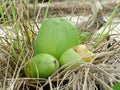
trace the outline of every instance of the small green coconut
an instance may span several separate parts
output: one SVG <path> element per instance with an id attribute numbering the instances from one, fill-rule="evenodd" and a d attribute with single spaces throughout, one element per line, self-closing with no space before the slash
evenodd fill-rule
<path id="1" fill-rule="evenodd" d="M 94 54 L 90 51 L 89 51 L 85 45 L 78 45 L 78 46 L 71 48 L 65 51 L 61 56 L 59 60 L 59 62 L 61 65 L 61 66 L 65 65 L 68 66 L 69 65 L 70 66 L 71 64 L 71 67 L 75 67 L 74 68 L 80 65 L 80 64 L 87 63 L 93 61 L 94 57 Z"/>
<path id="2" fill-rule="evenodd" d="M 48 53 L 52 55 L 56 58 L 59 59 L 62 53 L 68 49 L 79 44 L 79 38 L 78 31 L 74 25 L 67 20 L 66 19 L 58 18 L 51 18 L 44 20 L 44 21 L 41 26 L 40 31 L 39 29 L 38 35 L 35 41 L 34 47 L 35 55 L 39 54 L 40 53 Z"/>
<path id="3" fill-rule="evenodd" d="M 59 67 L 59 63 L 56 58 L 49 54 L 43 53 L 41 54 L 39 54 L 35 56 L 29 61 L 27 63 L 25 67 L 24 66 L 24 71 L 27 77 L 40 78 L 46 78 L 53 74 Z"/>
<path id="4" fill-rule="evenodd" d="M 67 50 L 61 55 L 61 56 L 59 60 L 59 62 L 61 65 L 62 66 L 66 64 L 67 64 L 67 66 L 74 63 L 74 61 L 79 60 L 80 57 L 79 56 L 74 50 L 75 49 L 71 48 Z"/>

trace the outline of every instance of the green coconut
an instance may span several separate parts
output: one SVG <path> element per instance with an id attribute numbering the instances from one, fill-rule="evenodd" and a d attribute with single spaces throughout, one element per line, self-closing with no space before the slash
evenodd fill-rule
<path id="1" fill-rule="evenodd" d="M 27 62 L 24 68 L 24 71 L 27 77 L 40 78 L 46 78 L 53 74 L 59 67 L 59 63 L 56 58 L 49 54 L 43 53 L 41 54 L 39 54 L 35 56 L 29 61 Z"/>
<path id="2" fill-rule="evenodd" d="M 93 61 L 94 57 L 94 55 L 90 50 L 89 51 L 85 45 L 79 45 L 77 46 L 76 46 L 65 51 L 61 56 L 59 60 L 59 64 L 60 62 L 61 66 L 66 65 L 66 67 L 71 65 L 71 67 L 75 67 L 74 68 L 80 65 L 81 64 L 85 63 L 89 63 L 89 62 Z"/>
<path id="3" fill-rule="evenodd" d="M 41 26 L 40 31 L 39 29 L 38 35 L 35 41 L 34 47 L 35 55 L 39 54 L 40 53 L 48 53 L 52 55 L 56 58 L 59 59 L 59 58 L 63 52 L 72 47 L 78 45 L 79 41 L 78 31 L 74 25 L 67 20 L 66 19 L 58 18 L 51 18 L 44 20 L 44 21 Z"/>
<path id="4" fill-rule="evenodd" d="M 62 66 L 66 64 L 69 64 L 67 65 L 72 64 L 73 64 L 73 61 L 79 60 L 79 55 L 74 51 L 75 50 L 71 48 L 67 50 L 61 55 L 61 56 L 59 60 L 59 62 L 61 65 Z"/>

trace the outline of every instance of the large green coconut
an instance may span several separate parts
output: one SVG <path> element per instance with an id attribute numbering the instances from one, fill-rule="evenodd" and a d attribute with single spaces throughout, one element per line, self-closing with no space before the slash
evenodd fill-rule
<path id="1" fill-rule="evenodd" d="M 52 55 L 58 59 L 59 59 L 59 58 L 64 51 L 74 46 L 78 45 L 79 42 L 78 37 L 79 39 L 78 32 L 78 31 L 73 24 L 71 24 L 68 20 L 60 18 L 52 18 L 48 19 L 44 20 L 44 21 L 41 26 L 40 31 L 39 29 L 38 35 L 35 41 L 34 47 L 35 55 L 39 54 L 40 53 L 48 53 Z"/>
<path id="2" fill-rule="evenodd" d="M 40 78 L 46 78 L 53 74 L 59 67 L 59 64 L 57 60 L 56 61 L 56 57 L 55 59 L 52 55 L 43 53 L 44 54 L 39 54 L 35 56 L 29 61 L 27 63 L 24 68 L 24 71 L 27 77 Z"/>

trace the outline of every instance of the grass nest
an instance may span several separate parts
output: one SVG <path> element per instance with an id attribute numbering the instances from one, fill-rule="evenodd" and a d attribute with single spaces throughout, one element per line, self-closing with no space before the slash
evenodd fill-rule
<path id="1" fill-rule="evenodd" d="M 31 59 L 32 58 L 34 54 L 33 47 L 33 43 L 37 35 L 37 31 L 39 30 L 40 26 L 38 23 L 40 23 L 43 18 L 41 18 L 37 20 L 36 19 L 39 13 L 36 13 L 36 8 L 33 9 L 35 13 L 32 19 L 29 15 L 30 13 L 30 9 L 26 6 L 30 3 L 20 0 L 19 2 L 15 1 L 2 2 L 2 5 L 0 6 L 1 22 L 0 26 L 1 30 L 0 41 L 0 89 L 5 90 L 58 90 L 112 90 L 112 88 L 116 83 L 120 82 L 120 42 L 116 40 L 111 39 L 109 34 L 108 36 L 108 34 L 102 38 L 103 39 L 91 37 L 93 38 L 82 43 L 86 44 L 91 49 L 92 47 L 92 52 L 95 53 L 95 58 L 93 62 L 87 64 L 83 64 L 74 69 L 68 70 L 62 70 L 62 67 L 51 76 L 47 79 L 41 78 L 27 78 L 24 73 L 23 68 L 26 61 Z M 88 24 L 87 24 L 78 31 L 82 32 L 87 29 Z M 97 32 L 97 28 L 96 31 L 92 32 L 91 35 L 92 36 Z M 106 21 L 107 25 L 110 25 L 109 21 Z M 50 18 L 50 16 L 54 16 L 55 15 L 50 15 L 48 14 Z M 90 22 L 94 21 L 94 19 L 93 18 Z M 35 2 L 32 4 L 35 5 Z M 85 22 L 88 23 L 89 21 Z"/>

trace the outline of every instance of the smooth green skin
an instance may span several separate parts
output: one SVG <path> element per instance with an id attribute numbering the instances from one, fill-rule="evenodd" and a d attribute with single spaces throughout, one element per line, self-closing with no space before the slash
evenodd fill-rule
<path id="1" fill-rule="evenodd" d="M 34 47 L 35 55 L 39 54 L 40 53 L 48 53 L 52 55 L 56 58 L 59 59 L 62 53 L 68 49 L 79 44 L 79 38 L 78 31 L 68 20 L 57 18 L 51 18 L 46 20 L 45 20 L 42 25 L 38 33 L 38 35 L 35 41 Z"/>
<path id="2" fill-rule="evenodd" d="M 59 67 L 59 63 L 56 59 L 56 57 L 55 59 L 52 55 L 43 53 L 41 54 L 39 54 L 35 56 L 28 62 L 27 61 L 27 65 L 24 67 L 24 71 L 27 77 L 40 78 L 46 78 L 53 74 Z"/>
<path id="3" fill-rule="evenodd" d="M 120 90 L 120 83 L 116 83 L 112 88 L 114 89 L 112 90 Z"/>
<path id="4" fill-rule="evenodd" d="M 80 63 L 84 63 L 83 62 L 80 58 L 79 54 L 78 54 L 71 48 L 67 50 L 66 50 L 61 56 L 59 60 L 60 65 L 62 66 L 70 63 L 70 64 L 75 63 L 73 61 L 79 60 L 79 63 L 76 64 L 71 67 L 76 67 L 80 65 Z"/>

